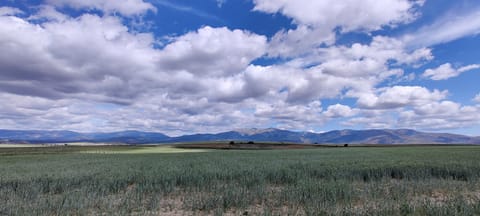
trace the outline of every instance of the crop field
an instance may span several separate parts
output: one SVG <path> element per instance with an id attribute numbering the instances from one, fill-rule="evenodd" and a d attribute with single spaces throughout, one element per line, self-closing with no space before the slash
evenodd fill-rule
<path id="1" fill-rule="evenodd" d="M 273 150 L 220 150 L 178 149 L 171 147 L 87 146 L 35 148 L 0 148 L 0 215 L 480 215 L 480 146 L 362 147 Z"/>

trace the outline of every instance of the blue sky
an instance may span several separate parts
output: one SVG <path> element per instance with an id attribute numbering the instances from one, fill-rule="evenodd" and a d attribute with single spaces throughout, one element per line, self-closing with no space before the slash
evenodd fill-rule
<path id="1" fill-rule="evenodd" d="M 425 131 L 461 133 L 480 136 L 480 88 L 478 84 L 480 68 L 480 4 L 473 0 L 387 0 L 383 1 L 329 0 L 313 2 L 308 0 L 289 1 L 277 0 L 131 0 L 125 1 L 85 0 L 7 0 L 0 3 L 0 101 L 0 118 L 4 129 L 39 129 L 87 131 L 141 130 L 162 132 L 171 135 L 205 132 L 217 132 L 240 128 L 278 128 L 303 131 L 325 131 L 338 129 L 409 128 Z"/>

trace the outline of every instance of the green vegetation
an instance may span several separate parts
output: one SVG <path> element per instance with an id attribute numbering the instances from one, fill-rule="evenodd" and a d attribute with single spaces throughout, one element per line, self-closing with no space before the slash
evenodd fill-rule
<path id="1" fill-rule="evenodd" d="M 472 146 L 455 147 L 325 148 L 294 150 L 268 150 L 262 151 L 240 150 L 218 150 L 202 152 L 169 152 L 173 149 L 161 147 L 120 147 L 105 146 L 97 147 L 4 148 L 0 149 L 0 215 L 127 215 L 206 215 L 239 215 L 247 213 L 251 215 L 465 215 L 480 215 L 480 147 Z"/>

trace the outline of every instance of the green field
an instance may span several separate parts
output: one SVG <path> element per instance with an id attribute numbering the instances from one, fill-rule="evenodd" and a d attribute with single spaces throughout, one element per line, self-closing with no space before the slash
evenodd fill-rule
<path id="1" fill-rule="evenodd" d="M 195 150 L 158 147 L 98 146 L 91 147 L 0 148 L 0 215 L 301 215 L 480 215 L 480 147 L 475 146 L 443 147 L 372 147 L 324 148 L 292 150 Z"/>

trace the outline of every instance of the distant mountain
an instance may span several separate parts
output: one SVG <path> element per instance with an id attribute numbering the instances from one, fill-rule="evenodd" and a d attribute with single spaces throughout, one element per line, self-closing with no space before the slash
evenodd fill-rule
<path id="1" fill-rule="evenodd" d="M 109 142 L 130 143 L 151 143 L 162 142 L 170 139 L 170 137 L 164 134 L 160 133 L 149 132 L 133 131 L 120 131 L 122 132 L 102 133 L 93 133 L 89 134 L 91 138 L 91 141 L 96 142 Z"/>
<path id="2" fill-rule="evenodd" d="M 427 133 L 406 129 L 399 129 L 397 130 L 348 130 L 332 131 L 325 133 L 313 135 L 311 139 L 319 143 L 335 143 L 370 144 L 480 144 L 480 139 L 462 135 L 443 133 Z"/>
<path id="3" fill-rule="evenodd" d="M 176 137 L 170 139 L 171 142 L 184 142 L 207 141 L 220 141 L 224 140 L 241 141 L 262 141 L 283 142 L 304 143 L 301 138 L 302 133 L 276 129 L 270 128 L 272 129 L 244 129 L 226 132 L 215 134 L 200 134 L 188 135 Z"/>
<path id="4" fill-rule="evenodd" d="M 80 133 L 69 131 L 54 131 L 32 130 L 0 130 L 0 141 L 8 142 L 6 141 L 15 142 L 33 142 L 31 143 L 40 142 L 53 142 L 67 140 L 83 140 L 88 139 L 88 135 Z"/>
<path id="5" fill-rule="evenodd" d="M 214 134 L 197 134 L 174 137 L 170 137 L 161 133 L 134 131 L 126 131 L 107 133 L 81 133 L 69 131 L 16 130 L 0 130 L 0 143 L 52 143 L 75 142 L 95 142 L 118 143 L 136 144 L 153 143 L 168 143 L 191 142 L 214 141 L 239 141 L 274 142 L 301 143 L 336 144 L 446 144 L 480 144 L 480 137 L 471 137 L 462 135 L 443 133 L 426 133 L 408 129 L 388 130 L 336 130 L 323 133 L 297 132 L 272 128 L 266 129 L 254 129 L 242 129 Z"/>
<path id="6" fill-rule="evenodd" d="M 151 143 L 162 142 L 170 139 L 171 138 L 161 133 L 157 133 L 134 131 L 126 131 L 107 133 L 81 133 L 69 131 L 54 131 L 32 130 L 0 130 L 0 142 L 43 143 L 51 143 L 74 142 L 96 142 L 119 143 L 128 143 L 132 144 L 139 143 Z"/>

